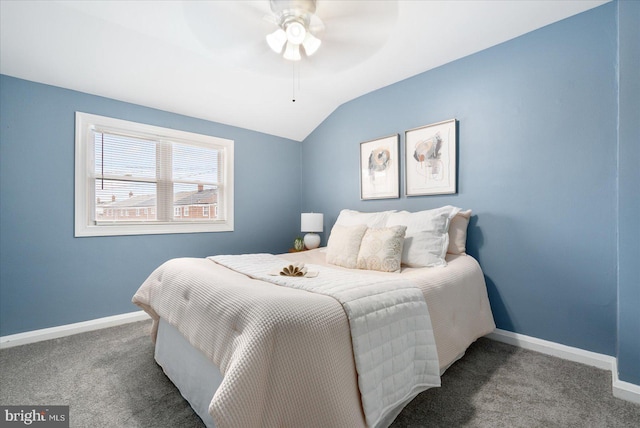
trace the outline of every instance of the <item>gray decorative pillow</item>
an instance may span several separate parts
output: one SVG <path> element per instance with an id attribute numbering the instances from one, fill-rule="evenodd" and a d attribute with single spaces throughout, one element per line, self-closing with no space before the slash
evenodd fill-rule
<path id="1" fill-rule="evenodd" d="M 367 229 L 362 239 L 357 260 L 357 267 L 361 269 L 374 270 L 388 272 L 399 272 L 401 268 L 401 262 L 406 226 L 394 226 L 385 228 L 371 228 Z"/>
<path id="2" fill-rule="evenodd" d="M 357 268 L 357 260 L 363 235 L 367 229 L 366 225 L 362 224 L 351 226 L 344 226 L 336 224 L 332 229 L 327 243 L 326 262 L 332 264 L 353 269 Z"/>

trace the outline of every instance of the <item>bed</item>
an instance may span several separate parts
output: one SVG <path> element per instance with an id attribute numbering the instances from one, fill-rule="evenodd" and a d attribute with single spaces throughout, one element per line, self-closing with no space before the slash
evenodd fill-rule
<path id="1" fill-rule="evenodd" d="M 208 427 L 322 426 L 385 427 L 392 423 L 404 406 L 422 391 L 439 385 L 439 375 L 464 354 L 469 345 L 495 328 L 487 296 L 484 275 L 476 260 L 465 253 L 466 228 L 471 212 L 451 207 L 417 213 L 398 212 L 362 213 L 344 209 L 332 229 L 327 247 L 301 252 L 276 255 L 263 254 L 172 259 L 154 271 L 135 294 L 133 301 L 153 317 L 152 337 L 156 343 L 155 359 Z M 288 266 L 307 270 L 304 277 L 291 277 L 279 275 Z M 433 252 L 425 260 L 424 250 Z M 391 262 L 384 258 L 394 252 Z"/>

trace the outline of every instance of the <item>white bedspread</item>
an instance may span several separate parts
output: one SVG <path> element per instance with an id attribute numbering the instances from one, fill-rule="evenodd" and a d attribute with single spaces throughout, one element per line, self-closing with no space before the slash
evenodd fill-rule
<path id="1" fill-rule="evenodd" d="M 361 398 L 366 421 L 369 427 L 387 426 L 395 417 L 398 406 L 409 401 L 420 392 L 440 384 L 438 357 L 427 306 L 421 290 L 412 283 L 398 277 L 391 278 L 369 275 L 365 272 L 340 270 L 314 265 L 306 266 L 310 270 L 320 273 L 314 278 L 278 276 L 268 274 L 290 264 L 287 260 L 268 254 L 210 256 L 213 261 L 236 271 L 254 278 L 284 286 L 332 296 L 341 303 L 348 318 Z"/>
<path id="2" fill-rule="evenodd" d="M 196 258 L 172 259 L 157 268 L 141 286 L 132 300 L 152 316 L 156 327 L 160 317 L 176 328 L 185 339 L 216 365 L 224 376 L 210 403 L 209 412 L 218 428 L 303 426 L 308 427 L 366 427 L 353 355 L 349 322 L 342 304 L 330 296 L 282 286 L 251 278 L 206 259 Z M 401 274 L 377 272 L 366 273 L 383 278 L 402 277 L 421 289 L 428 306 L 436 342 L 441 372 L 464 353 L 469 344 L 494 328 L 482 271 L 474 259 L 465 255 L 448 258 L 447 268 L 403 269 Z M 289 261 L 325 266 L 323 248 L 299 253 L 280 255 Z"/>
<path id="3" fill-rule="evenodd" d="M 160 317 L 176 328 L 188 341 L 219 368 L 224 377 L 211 400 L 208 410 L 217 428 L 308 427 L 365 427 L 352 350 L 348 323 L 343 307 L 332 297 L 276 285 L 247 277 L 207 259 L 181 258 L 167 261 L 155 270 L 136 292 L 132 301 L 149 313 L 154 320 L 153 336 Z"/>

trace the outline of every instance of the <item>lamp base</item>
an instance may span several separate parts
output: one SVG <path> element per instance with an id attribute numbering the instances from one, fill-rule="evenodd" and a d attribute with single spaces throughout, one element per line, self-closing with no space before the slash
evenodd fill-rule
<path id="1" fill-rule="evenodd" d="M 321 239 L 319 235 L 315 233 L 307 233 L 304 237 L 304 243 L 306 248 L 309 249 L 314 249 L 319 247 L 320 245 Z"/>

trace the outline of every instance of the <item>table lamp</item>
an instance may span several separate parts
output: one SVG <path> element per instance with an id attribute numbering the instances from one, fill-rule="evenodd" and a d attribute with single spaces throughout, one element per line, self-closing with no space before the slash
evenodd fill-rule
<path id="1" fill-rule="evenodd" d="M 301 232 L 307 232 L 304 238 L 304 244 L 307 249 L 314 249 L 320 247 L 321 238 L 316 232 L 323 232 L 323 213 L 301 213 Z"/>

